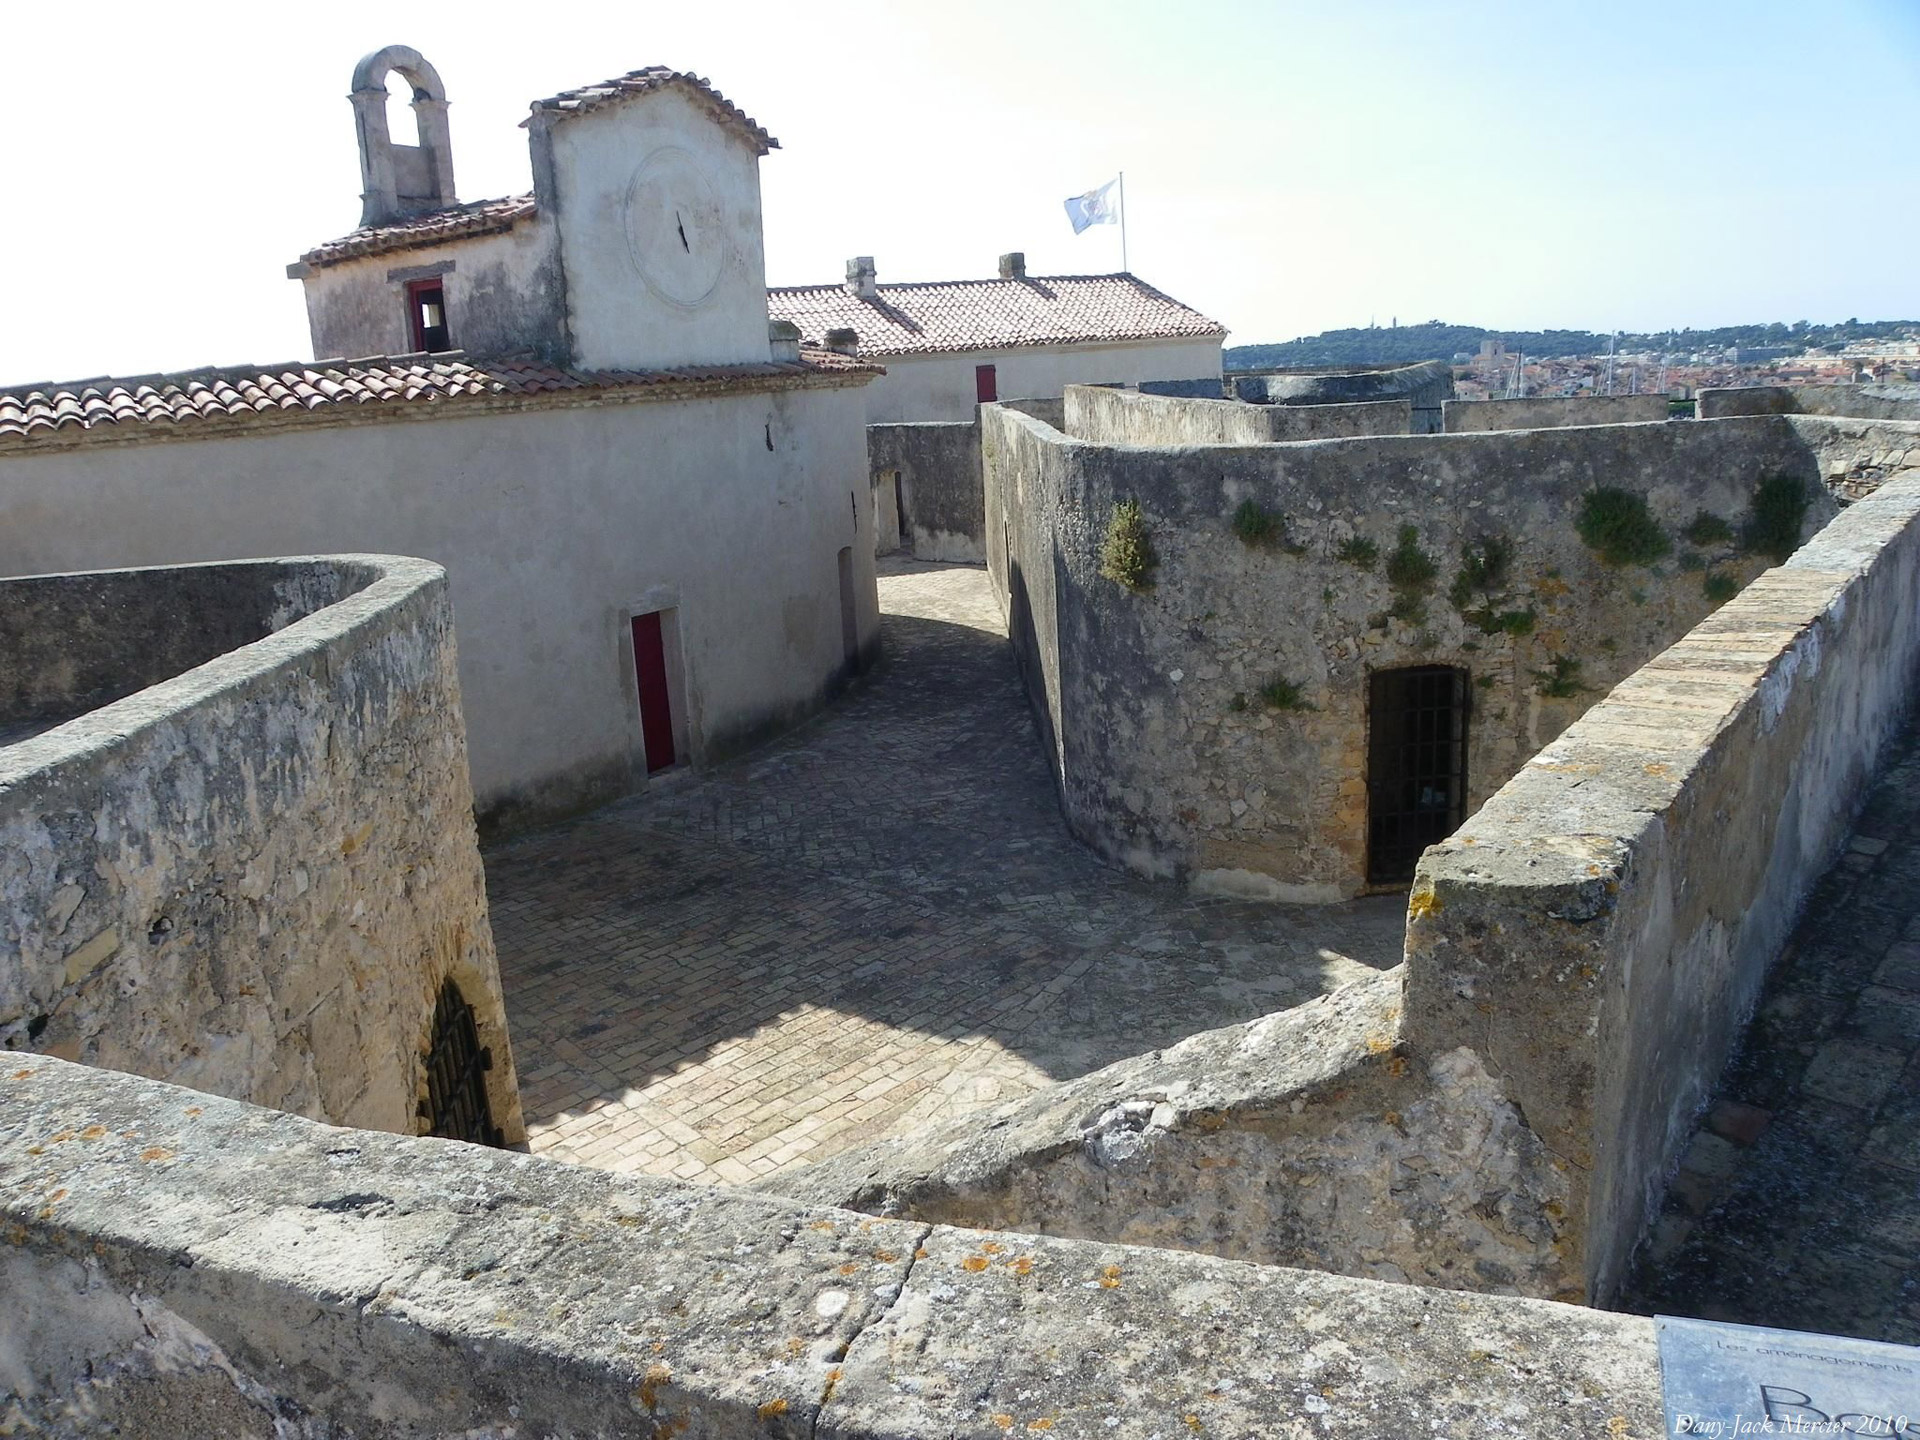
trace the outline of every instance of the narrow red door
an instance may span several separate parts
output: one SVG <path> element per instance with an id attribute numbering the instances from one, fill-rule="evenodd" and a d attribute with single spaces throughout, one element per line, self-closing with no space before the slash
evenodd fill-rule
<path id="1" fill-rule="evenodd" d="M 672 765 L 676 760 L 660 612 L 632 617 L 632 631 L 643 739 L 648 774 L 652 774 Z"/>
<path id="2" fill-rule="evenodd" d="M 996 366 L 989 364 L 976 366 L 976 393 L 978 403 L 989 403 L 997 400 L 997 381 Z"/>

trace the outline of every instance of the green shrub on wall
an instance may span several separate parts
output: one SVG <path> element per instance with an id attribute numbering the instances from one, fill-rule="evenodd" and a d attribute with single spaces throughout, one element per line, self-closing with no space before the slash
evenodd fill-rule
<path id="1" fill-rule="evenodd" d="M 1132 591 L 1139 592 L 1152 588 L 1157 559 L 1137 500 L 1128 499 L 1117 503 L 1108 524 L 1101 551 L 1100 574 Z"/>
<path id="2" fill-rule="evenodd" d="M 1267 510 L 1251 498 L 1240 503 L 1231 521 L 1234 532 L 1243 542 L 1252 547 L 1279 549 L 1296 554 L 1304 553 L 1305 547 L 1294 542 L 1291 538 L 1286 517 L 1280 512 Z"/>
<path id="3" fill-rule="evenodd" d="M 1285 711 L 1310 711 L 1317 708 L 1304 698 L 1302 687 L 1298 684 L 1282 677 L 1277 677 L 1258 690 L 1259 697 L 1269 708 Z"/>
<path id="4" fill-rule="evenodd" d="M 1684 531 L 1684 538 L 1692 545 L 1703 549 L 1727 543 L 1735 537 L 1733 527 L 1728 521 L 1702 508 Z"/>
<path id="5" fill-rule="evenodd" d="M 1708 570 L 1702 576 L 1702 590 L 1705 598 L 1717 606 L 1733 598 L 1740 590 L 1740 584 L 1734 576 L 1725 572 Z"/>
<path id="6" fill-rule="evenodd" d="M 1343 541 L 1336 552 L 1337 559 L 1363 570 L 1371 570 L 1378 558 L 1378 546 L 1372 539 L 1356 536 Z"/>
<path id="7" fill-rule="evenodd" d="M 1423 623 L 1427 616 L 1425 600 L 1438 574 L 1438 567 L 1434 560 L 1420 548 L 1418 528 L 1409 523 L 1400 528 L 1396 548 L 1385 557 L 1385 576 L 1396 595 L 1386 614 L 1409 625 Z"/>
<path id="8" fill-rule="evenodd" d="M 1577 658 L 1560 655 L 1549 656 L 1548 668 L 1531 671 L 1539 695 L 1549 698 L 1574 698 L 1585 688 L 1581 682 L 1582 662 Z"/>
<path id="9" fill-rule="evenodd" d="M 1650 566 L 1671 552 L 1672 543 L 1652 514 L 1642 496 L 1614 487 L 1599 487 L 1586 493 L 1575 525 L 1581 539 L 1608 567 Z"/>
<path id="10" fill-rule="evenodd" d="M 1792 475 L 1779 474 L 1763 478 L 1757 486 L 1741 535 L 1742 548 L 1780 563 L 1788 559 L 1799 545 L 1800 535 L 1809 503 L 1804 483 Z"/>
<path id="11" fill-rule="evenodd" d="M 1525 635 L 1532 632 L 1536 621 L 1536 612 L 1530 608 L 1507 608 L 1512 549 L 1510 539 L 1501 533 L 1463 545 L 1461 567 L 1449 589 L 1449 598 L 1463 617 L 1485 634 Z"/>

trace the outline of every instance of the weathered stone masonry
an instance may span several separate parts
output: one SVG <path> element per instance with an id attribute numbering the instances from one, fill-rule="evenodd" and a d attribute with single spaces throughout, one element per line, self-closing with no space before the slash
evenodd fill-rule
<path id="1" fill-rule="evenodd" d="M 344 1124 L 413 1134 L 426 1088 L 423 1059 L 438 992 L 451 978 L 471 1005 L 494 1062 L 486 1083 L 493 1119 L 511 1142 L 523 1134 L 474 830 L 445 574 L 437 565 L 382 556 L 348 557 L 44 577 L 5 582 L 0 729 L 41 731 L 0 752 L 0 1042 Z"/>
<path id="2" fill-rule="evenodd" d="M 1807 891 L 1831 860 L 1920 679 L 1920 479 L 1897 481 L 1842 513 L 1812 541 L 1616 689 L 1535 758 L 1451 839 L 1426 853 L 1411 897 L 1405 966 L 1280 1015 L 1202 1035 L 999 1108 L 761 1182 L 785 1195 L 911 1219 L 1145 1243 L 1425 1283 L 1604 1303 L 1613 1293 Z"/>
<path id="3" fill-rule="evenodd" d="M 1816 452 L 1794 426 L 1839 423 L 1766 419 L 1250 446 L 1129 447 L 1100 443 L 1102 415 L 1114 406 L 1180 403 L 1072 389 L 1064 434 L 1004 408 L 984 412 L 990 566 L 1009 607 L 1015 644 L 1055 761 L 1068 825 L 1098 851 L 1145 874 L 1186 877 L 1205 886 L 1300 901 L 1352 896 L 1368 885 L 1368 683 L 1374 671 L 1414 665 L 1459 667 L 1470 675 L 1465 811 L 1470 813 L 1601 694 L 1682 634 L 1765 565 L 1734 542 L 1763 477 L 1786 476 L 1801 489 L 1809 530 L 1833 514 Z M 1599 487 L 1639 495 L 1672 540 L 1670 553 L 1653 564 L 1608 565 L 1580 536 L 1583 499 Z M 1099 573 L 1104 537 L 1123 501 L 1136 501 L 1158 562 L 1138 591 Z M 1721 520 L 1727 537 L 1695 548 L 1683 534 L 1702 511 Z M 1395 553 L 1411 549 L 1421 585 L 1398 583 Z M 1253 542 L 1236 531 L 1248 512 L 1267 528 Z"/>
<path id="4" fill-rule="evenodd" d="M 448 1142 L 351 1132 L 43 1057 L 22 1057 L 0 1070 L 0 1243 L 2 1414 L 33 1432 L 67 1437 L 104 1430 L 289 1440 L 416 1436 L 772 1437 L 902 1440 L 1050 1433 L 1071 1440 L 1388 1432 L 1417 1416 L 1422 1434 L 1481 1437 L 1492 1421 L 1533 1440 L 1652 1439 L 1662 1432 L 1651 1322 L 1566 1306 L 1428 1290 L 1094 1241 L 1003 1235 L 867 1217 L 749 1193 L 626 1177 Z"/>

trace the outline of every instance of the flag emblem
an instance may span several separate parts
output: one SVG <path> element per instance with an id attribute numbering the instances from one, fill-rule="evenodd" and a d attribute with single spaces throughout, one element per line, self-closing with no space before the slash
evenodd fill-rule
<path id="1" fill-rule="evenodd" d="M 1093 225 L 1119 223 L 1119 214 L 1114 192 L 1118 183 L 1117 179 L 1100 187 L 1064 201 L 1064 206 L 1074 231 L 1077 235 Z"/>

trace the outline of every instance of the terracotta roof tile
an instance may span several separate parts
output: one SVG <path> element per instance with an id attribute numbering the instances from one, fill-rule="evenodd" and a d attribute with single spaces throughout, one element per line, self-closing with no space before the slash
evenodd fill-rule
<path id="1" fill-rule="evenodd" d="M 740 133 L 763 155 L 780 143 L 702 77 L 660 66 L 642 68 L 603 82 L 568 90 L 533 103 L 532 110 L 567 115 L 579 114 L 628 97 L 672 87 L 687 91 L 719 122 Z"/>
<path id="2" fill-rule="evenodd" d="M 446 240 L 504 232 L 535 214 L 535 197 L 529 193 L 434 210 L 380 225 L 361 228 L 341 238 L 321 244 L 300 257 L 300 264 L 319 268 L 370 255 L 440 243 Z"/>
<path id="3" fill-rule="evenodd" d="M 768 291 L 771 318 L 796 323 L 806 341 L 819 345 L 830 328 L 850 328 L 857 332 L 862 356 L 883 357 L 1070 343 L 1225 336 L 1225 327 L 1128 274 L 1118 274 L 878 285 L 877 299 L 863 300 L 841 285 L 778 288 Z"/>
<path id="4" fill-rule="evenodd" d="M 428 406 L 461 400 L 545 395 L 563 391 L 602 391 L 610 399 L 721 391 L 778 380 L 871 376 L 881 372 L 875 364 L 808 347 L 799 362 L 686 367 L 648 371 L 577 371 L 548 366 L 532 360 L 471 361 L 461 354 L 375 358 L 185 372 L 167 375 L 23 386 L 0 392 L 0 450 L 57 439 L 116 435 L 134 439 L 170 427 L 250 420 L 269 411 L 325 418 L 351 406 Z"/>

